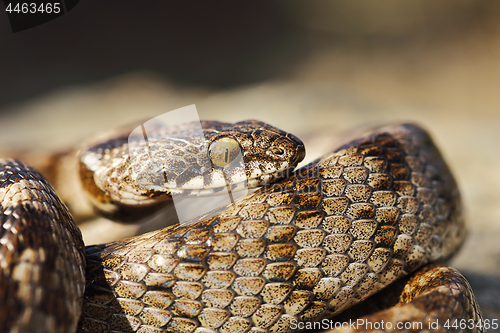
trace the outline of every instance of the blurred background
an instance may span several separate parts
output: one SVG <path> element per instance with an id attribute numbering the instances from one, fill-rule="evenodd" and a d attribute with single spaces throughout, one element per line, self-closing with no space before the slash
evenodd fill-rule
<path id="1" fill-rule="evenodd" d="M 429 130 L 451 166 L 461 187 L 467 211 L 469 234 L 467 242 L 452 264 L 470 280 L 487 318 L 500 318 L 500 130 L 500 2 L 464 0 L 430 1 L 289 1 L 215 2 L 125 2 L 124 1 L 82 1 L 70 12 L 41 26 L 13 34 L 10 30 L 6 15 L 0 15 L 0 151 L 64 149 L 106 129 L 148 118 L 194 103 L 201 118 L 232 122 L 252 118 L 265 121 L 297 135 L 306 143 L 307 162 L 329 151 L 355 128 L 405 121 L 417 122 Z M 99 241 L 95 234 L 85 231 L 87 244 Z"/>

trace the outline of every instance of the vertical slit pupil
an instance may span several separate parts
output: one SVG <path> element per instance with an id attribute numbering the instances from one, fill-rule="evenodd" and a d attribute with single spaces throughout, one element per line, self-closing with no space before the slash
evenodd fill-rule
<path id="1" fill-rule="evenodd" d="M 228 163 L 228 152 L 229 152 L 227 147 L 225 150 L 225 163 Z"/>

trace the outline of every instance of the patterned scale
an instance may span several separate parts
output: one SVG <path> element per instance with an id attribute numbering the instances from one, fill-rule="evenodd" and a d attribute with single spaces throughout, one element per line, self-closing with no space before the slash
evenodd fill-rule
<path id="1" fill-rule="evenodd" d="M 351 142 L 330 155 L 303 168 L 282 182 L 263 188 L 236 202 L 236 206 L 215 217 L 186 226 L 175 226 L 126 240 L 87 248 L 87 283 L 79 332 L 232 332 L 288 332 L 291 320 L 312 321 L 337 314 L 375 293 L 400 277 L 428 262 L 449 257 L 462 243 L 465 235 L 461 213 L 461 203 L 456 185 L 444 162 L 426 133 L 414 125 L 401 125 L 383 129 L 362 139 Z"/>

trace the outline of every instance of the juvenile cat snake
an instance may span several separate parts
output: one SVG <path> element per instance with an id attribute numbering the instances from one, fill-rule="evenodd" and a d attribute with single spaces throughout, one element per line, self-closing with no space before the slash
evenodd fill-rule
<path id="1" fill-rule="evenodd" d="M 467 281 L 454 269 L 430 262 L 442 261 L 453 255 L 464 241 L 465 233 L 460 196 L 452 175 L 427 133 L 416 125 L 387 126 L 351 142 L 272 185 L 266 185 L 211 218 L 201 219 L 185 226 L 177 225 L 112 243 L 85 247 L 71 216 L 48 182 L 37 171 L 16 160 L 2 160 L 0 170 L 0 332 L 285 332 L 318 327 L 305 325 L 329 318 L 340 323 L 361 318 L 380 325 L 375 327 L 331 326 L 332 331 L 483 332 L 481 311 Z M 215 130 L 208 129 L 211 123 L 204 123 L 206 140 L 213 142 L 225 137 L 234 139 L 245 153 L 245 163 L 259 168 L 257 150 L 268 164 L 254 178 L 265 182 L 278 177 L 265 174 L 264 170 L 285 174 L 305 156 L 302 143 L 293 136 L 253 120 L 232 125 L 217 123 Z M 122 219 L 131 215 L 130 203 L 110 194 L 115 180 L 127 172 L 122 167 L 104 174 L 107 186 L 92 184 L 95 169 L 81 163 L 81 177 L 88 192 L 105 204 L 103 210 Z M 105 143 L 91 147 L 92 160 L 114 160 L 103 156 L 114 151 Z M 475 323 L 464 328 L 442 326 L 449 319 Z M 149 200 L 160 198 L 163 204 L 169 194 L 150 191 L 146 195 Z M 400 328 L 398 323 L 422 322 L 422 327 Z M 154 210 L 157 204 L 151 201 L 142 206 Z M 279 163 L 269 157 L 282 155 Z M 437 321 L 440 326 L 430 328 L 429 323 Z M 254 170 L 245 170 L 249 177 Z"/>

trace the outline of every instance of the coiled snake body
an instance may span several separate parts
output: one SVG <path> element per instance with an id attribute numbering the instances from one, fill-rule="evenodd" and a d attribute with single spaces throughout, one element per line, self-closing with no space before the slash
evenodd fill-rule
<path id="1" fill-rule="evenodd" d="M 326 318 L 342 321 L 349 316 L 361 316 L 371 322 L 385 322 L 386 331 L 404 331 L 396 326 L 398 322 L 421 322 L 423 327 L 407 331 L 446 331 L 442 324 L 448 319 L 482 321 L 482 315 L 468 283 L 458 272 L 445 266 L 425 264 L 446 259 L 455 253 L 464 240 L 465 233 L 460 196 L 455 182 L 448 168 L 426 132 L 414 125 L 400 125 L 383 128 L 347 144 L 280 181 L 256 191 L 216 215 L 185 226 L 178 225 L 109 244 L 84 247 L 79 231 L 71 217 L 46 180 L 30 167 L 12 160 L 1 162 L 0 183 L 1 226 L 0 231 L 0 332 L 282 332 L 291 331 Z M 233 128 L 231 134 L 245 152 L 245 145 L 257 150 L 255 130 L 263 126 L 269 139 L 258 148 L 279 155 L 293 149 L 273 172 L 287 171 L 302 159 L 304 152 L 298 139 L 260 123 L 250 122 L 251 130 L 243 130 L 248 141 L 240 141 Z M 113 188 L 91 185 L 86 188 L 94 195 L 103 197 Z M 107 213 L 130 208 L 116 199 L 106 199 L 114 208 Z M 457 331 L 469 332 L 484 331 L 482 327 L 471 325 Z M 93 173 L 85 165 L 82 179 L 88 182 Z M 430 329 L 428 324 L 439 319 L 439 329 Z M 265 181 L 277 177 L 259 174 L 257 178 Z M 358 327 L 359 331 L 381 331 L 376 328 Z M 149 199 L 162 196 L 146 190 Z M 418 272 L 405 279 L 399 279 L 423 266 Z M 277 144 L 282 136 L 286 137 L 285 146 Z M 369 297 L 379 291 L 380 298 Z M 342 331 L 355 331 L 349 326 Z"/>

